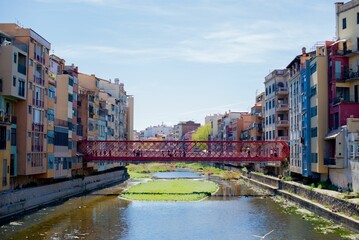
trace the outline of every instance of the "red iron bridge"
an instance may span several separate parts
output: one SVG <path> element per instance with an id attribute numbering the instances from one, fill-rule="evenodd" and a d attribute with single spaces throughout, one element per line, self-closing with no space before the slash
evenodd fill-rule
<path id="1" fill-rule="evenodd" d="M 173 161 L 182 162 L 246 162 L 250 163 L 259 162 L 278 162 L 283 161 L 289 157 L 289 147 L 287 143 L 283 141 L 121 141 L 83 140 L 78 142 L 78 152 L 82 153 L 85 161 L 111 161 L 134 162 L 169 162 Z"/>

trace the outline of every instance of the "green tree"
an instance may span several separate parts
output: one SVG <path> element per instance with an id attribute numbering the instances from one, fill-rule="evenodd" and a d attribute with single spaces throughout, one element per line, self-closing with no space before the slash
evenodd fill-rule
<path id="1" fill-rule="evenodd" d="M 208 139 L 208 137 L 211 133 L 211 125 L 209 124 L 207 124 L 203 126 L 200 126 L 192 136 L 192 140 L 197 141 L 207 141 Z"/>

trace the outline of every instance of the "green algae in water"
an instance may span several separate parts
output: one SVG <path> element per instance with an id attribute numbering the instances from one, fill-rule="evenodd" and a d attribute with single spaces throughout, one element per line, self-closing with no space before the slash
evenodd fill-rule
<path id="1" fill-rule="evenodd" d="M 313 213 L 308 210 L 301 208 L 295 203 L 285 200 L 282 198 L 277 196 L 272 198 L 273 200 L 282 204 L 281 208 L 284 213 L 291 214 L 296 214 L 302 216 L 302 218 L 310 223 L 315 226 L 314 229 L 318 232 L 324 234 L 328 234 L 330 233 L 337 234 L 344 238 L 351 239 L 359 239 L 359 234 L 356 234 L 340 225 L 333 222 Z"/>

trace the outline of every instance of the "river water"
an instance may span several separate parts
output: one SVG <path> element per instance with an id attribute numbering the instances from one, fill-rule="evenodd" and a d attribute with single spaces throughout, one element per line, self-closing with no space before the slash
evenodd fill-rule
<path id="1" fill-rule="evenodd" d="M 116 239 L 135 240 L 204 239 L 238 239 L 242 240 L 261 239 L 255 235 L 262 236 L 269 233 L 264 239 L 296 239 L 300 240 L 307 239 L 342 239 L 337 233 L 325 233 L 316 229 L 320 227 L 320 223 L 305 220 L 301 214 L 290 212 L 270 198 L 257 193 L 247 187 L 236 182 L 221 181 L 217 180 L 220 186 L 219 191 L 213 196 L 203 201 L 195 202 L 157 202 L 127 201 L 118 197 L 119 193 L 124 189 L 136 183 L 136 181 L 131 181 L 82 196 L 70 199 L 60 205 L 50 206 L 26 215 L 19 217 L 0 227 L 0 239 Z M 186 177 L 201 178 L 192 172 L 176 172 L 174 173 L 162 173 L 156 174 L 156 178 Z"/>

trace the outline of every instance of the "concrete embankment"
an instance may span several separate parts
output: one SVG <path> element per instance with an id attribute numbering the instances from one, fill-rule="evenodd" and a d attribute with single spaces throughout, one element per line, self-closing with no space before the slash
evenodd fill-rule
<path id="1" fill-rule="evenodd" d="M 75 179 L 66 181 L 59 183 L 48 185 L 17 190 L 7 191 L 0 194 L 0 220 L 3 220 L 16 214 L 22 213 L 54 202 L 66 200 L 71 197 L 118 183 L 120 183 L 128 179 L 127 169 L 121 170 L 86 177 L 82 179 Z"/>
<path id="2" fill-rule="evenodd" d="M 302 207 L 317 214 L 338 224 L 342 224 L 346 227 L 356 232 L 359 232 L 359 205 L 324 193 L 317 189 L 310 189 L 309 187 L 293 182 L 286 182 L 273 177 L 260 175 L 255 173 L 250 173 L 248 174 L 244 173 L 241 178 L 251 184 L 269 191 L 273 194 L 278 195 L 290 201 L 297 203 Z"/>

